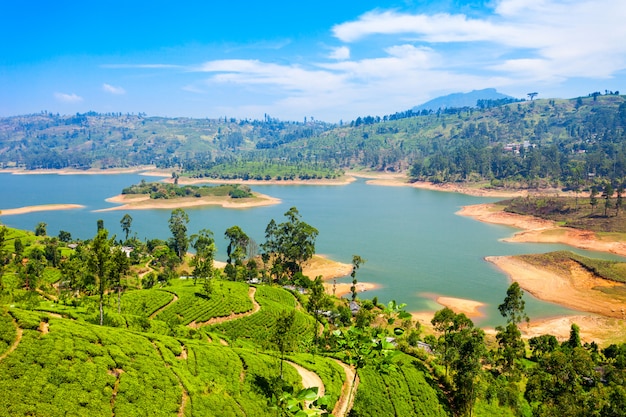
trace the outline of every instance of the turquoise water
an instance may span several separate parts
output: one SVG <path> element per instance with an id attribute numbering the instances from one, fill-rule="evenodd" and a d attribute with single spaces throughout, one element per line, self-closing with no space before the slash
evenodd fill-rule
<path id="1" fill-rule="evenodd" d="M 205 228 L 212 230 L 217 237 L 218 259 L 225 260 L 226 243 L 222 235 L 229 226 L 238 225 L 259 244 L 264 241 L 264 229 L 271 218 L 282 223 L 284 212 L 295 205 L 305 221 L 318 229 L 317 252 L 339 261 L 349 263 L 355 253 L 367 260 L 357 274 L 358 281 L 379 283 L 382 287 L 361 295 L 365 298 L 378 297 L 380 301 L 396 300 L 407 304 L 409 311 L 433 310 L 442 308 L 431 299 L 435 294 L 470 299 L 486 303 L 484 318 L 476 320 L 480 325 L 496 325 L 502 322 L 496 307 L 502 302 L 509 282 L 506 276 L 484 260 L 484 256 L 545 252 L 572 248 L 563 245 L 506 243 L 499 241 L 515 232 L 513 228 L 483 223 L 454 214 L 463 206 L 496 200 L 403 187 L 368 186 L 362 179 L 351 184 L 339 186 L 274 185 L 252 186 L 253 190 L 280 198 L 282 203 L 274 206 L 245 209 L 225 209 L 217 207 L 185 209 L 191 219 L 188 228 L 190 234 Z M 116 206 L 104 200 L 146 177 L 134 174 L 108 175 L 20 175 L 0 174 L 0 208 L 14 208 L 29 205 L 59 203 L 83 204 L 86 208 L 75 210 L 39 212 L 0 218 L 5 225 L 31 230 L 41 221 L 48 223 L 48 234 L 54 236 L 61 230 L 70 231 L 73 237 L 85 239 L 95 236 L 97 219 L 102 219 L 111 234 L 123 235 L 119 222 L 125 211 L 93 212 L 100 209 Z M 168 221 L 171 210 L 129 211 L 133 218 L 132 231 L 141 239 L 158 237 L 164 239 L 169 238 Z M 536 300 L 527 295 L 527 310 L 532 319 L 571 312 L 561 307 Z M 612 256 L 575 250 L 580 253 L 607 258 Z"/>

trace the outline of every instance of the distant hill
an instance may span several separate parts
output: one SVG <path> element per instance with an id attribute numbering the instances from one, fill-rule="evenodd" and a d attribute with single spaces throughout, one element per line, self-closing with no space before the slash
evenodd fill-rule
<path id="1" fill-rule="evenodd" d="M 476 90 L 466 93 L 455 93 L 439 97 L 417 106 L 413 107 L 414 112 L 425 110 L 437 111 L 438 109 L 470 107 L 477 107 L 478 100 L 503 100 L 501 99 L 517 100 L 513 97 L 497 92 L 495 88 L 486 88 L 488 89 Z"/>

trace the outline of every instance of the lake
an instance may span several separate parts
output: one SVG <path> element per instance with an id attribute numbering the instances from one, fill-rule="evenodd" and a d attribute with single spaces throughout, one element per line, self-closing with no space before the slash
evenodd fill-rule
<path id="1" fill-rule="evenodd" d="M 188 228 L 190 235 L 206 227 L 214 232 L 218 248 L 217 260 L 226 260 L 226 242 L 222 235 L 229 226 L 238 225 L 259 244 L 264 241 L 264 230 L 271 218 L 282 223 L 284 213 L 291 207 L 297 207 L 303 220 L 318 229 L 317 252 L 338 261 L 350 263 L 354 253 L 367 260 L 356 274 L 359 281 L 379 283 L 381 288 L 361 294 L 363 298 L 377 297 L 384 302 L 394 299 L 407 305 L 407 311 L 437 310 L 441 308 L 431 297 L 438 295 L 470 299 L 486 303 L 485 317 L 474 320 L 481 325 L 495 325 L 504 323 L 496 308 L 504 298 L 509 282 L 506 276 L 485 260 L 484 256 L 547 252 L 555 250 L 574 250 L 564 245 L 504 243 L 501 239 L 509 236 L 517 230 L 504 226 L 486 224 L 454 214 L 463 206 L 489 202 L 497 199 L 401 187 L 370 186 L 361 179 L 348 185 L 272 185 L 252 186 L 253 190 L 281 199 L 282 203 L 274 206 L 243 209 L 226 209 L 215 207 L 185 209 L 191 219 Z M 87 239 L 95 236 L 97 220 L 102 219 L 110 234 L 123 235 L 119 222 L 125 211 L 93 212 L 97 210 L 116 206 L 104 200 L 120 193 L 122 189 L 147 178 L 138 174 L 96 175 L 14 175 L 2 173 L 0 177 L 0 208 L 4 209 L 41 204 L 68 203 L 85 205 L 84 209 L 41 212 L 0 217 L 1 222 L 12 227 L 31 230 L 41 221 L 47 223 L 49 235 L 56 236 L 60 230 L 69 231 L 74 238 Z M 168 221 L 171 210 L 134 210 L 127 212 L 133 217 L 132 230 L 140 239 L 169 237 Z M 527 293 L 527 311 L 531 319 L 571 313 L 568 309 L 533 299 Z M 606 258 L 610 255 L 575 250 L 579 253 Z M 349 282 L 348 277 L 337 282 Z"/>

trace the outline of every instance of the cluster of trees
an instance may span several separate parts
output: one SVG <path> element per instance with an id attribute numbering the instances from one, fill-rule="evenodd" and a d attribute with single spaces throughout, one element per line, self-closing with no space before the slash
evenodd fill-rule
<path id="1" fill-rule="evenodd" d="M 13 235 L 14 250 L 7 249 L 8 229 L 0 226 L 0 287 L 5 270 L 9 267 L 19 279 L 18 286 L 37 298 L 45 283 L 56 283 L 60 301 L 78 302 L 82 296 L 92 296 L 98 300 L 97 324 L 105 324 L 105 295 L 117 292 L 118 313 L 122 293 L 127 286 L 148 288 L 179 276 L 181 263 L 188 262 L 195 285 L 200 284 L 197 296 L 209 299 L 215 295 L 215 283 L 220 277 L 235 281 L 258 278 L 262 281 L 294 284 L 307 288 L 307 295 L 298 295 L 299 301 L 324 330 L 320 332 L 318 326 L 311 326 L 310 342 L 299 341 L 313 352 L 333 354 L 354 367 L 358 374 L 372 368 L 378 374 L 402 373 L 398 360 L 400 352 L 408 353 L 437 378 L 447 396 L 446 406 L 456 416 L 470 416 L 484 404 L 491 404 L 502 412 L 517 415 L 553 416 L 557 415 L 610 417 L 623 415 L 626 404 L 626 393 L 623 382 L 626 377 L 626 344 L 609 346 L 602 350 L 594 343 L 581 344 L 578 326 L 572 325 L 569 339 L 560 343 L 552 335 L 544 335 L 524 341 L 520 329 L 528 319 L 525 310 L 524 293 L 516 282 L 510 285 L 499 310 L 507 324 L 496 328 L 495 338 L 491 339 L 466 316 L 445 308 L 435 313 L 432 322 L 434 334 L 422 335 L 423 329 L 412 321 L 402 305 L 392 301 L 383 306 L 376 300 L 359 300 L 355 288 L 350 299 L 357 308 L 352 312 L 348 306 L 325 293 L 320 276 L 313 279 L 302 275 L 302 265 L 315 254 L 317 229 L 303 221 L 297 209 L 293 207 L 287 211 L 283 222 L 270 221 L 266 228 L 265 242 L 258 246 L 239 226 L 232 226 L 226 230 L 228 262 L 223 274 L 212 267 L 216 249 L 213 232 L 205 228 L 190 236 L 188 229 L 189 218 L 182 208 L 173 210 L 169 220 L 170 238 L 166 241 L 151 239 L 144 243 L 132 237 L 132 217 L 126 213 L 119 222 L 126 237 L 125 242 L 111 237 L 100 221 L 95 237 L 70 249 L 59 238 L 41 237 L 23 244 Z M 299 350 L 298 339 L 304 339 L 297 323 L 303 313 L 294 311 L 295 301 L 284 301 L 278 293 L 266 292 L 275 299 L 263 301 L 275 311 L 261 319 L 268 330 L 264 336 L 283 359 L 288 353 Z M 292 394 L 282 391 L 275 402 L 288 416 L 308 409 L 304 402 L 293 402 Z M 147 273 L 141 283 L 130 275 L 130 265 L 145 265 L 147 261 L 159 274 Z M 358 269 L 366 261 L 355 254 L 353 261 L 352 281 L 356 288 Z M 43 269 L 59 271 L 54 277 L 45 277 Z M 307 392 L 294 394 L 296 398 L 314 398 Z M 354 415 L 367 415 L 360 407 Z"/>
<path id="2" fill-rule="evenodd" d="M 144 114 L 98 113 L 94 112 L 72 115 L 62 115 L 43 112 L 38 114 L 0 118 L 0 143 L 5 151 L 0 156 L 0 165 L 15 165 L 29 169 L 45 168 L 49 169 L 72 168 L 85 169 L 95 167 L 107 168 L 154 164 L 164 168 L 177 167 L 184 161 L 195 160 L 204 163 L 217 157 L 230 156 L 242 150 L 262 149 L 275 147 L 285 143 L 319 134 L 333 126 L 313 119 L 308 122 L 284 122 L 268 117 L 263 120 L 239 120 L 232 118 L 206 119 L 148 117 Z"/>
<path id="3" fill-rule="evenodd" d="M 37 168 L 138 165 L 151 163 L 161 167 L 181 169 L 190 175 L 215 178 L 282 179 L 335 178 L 346 168 L 363 167 L 379 170 L 407 171 L 417 180 L 445 181 L 491 180 L 495 186 L 511 183 L 517 186 L 537 187 L 546 184 L 573 186 L 578 183 L 591 186 L 594 180 L 621 181 L 626 177 L 626 154 L 625 143 L 626 103 L 621 95 L 607 90 L 605 95 L 595 94 L 570 100 L 535 100 L 522 102 L 490 101 L 480 103 L 480 108 L 455 108 L 438 111 L 402 112 L 382 117 L 372 116 L 357 119 L 348 125 L 335 126 L 311 120 L 303 123 L 282 122 L 267 116 L 263 121 L 209 120 L 150 118 L 144 116 L 91 114 L 66 117 L 44 114 L 0 119 L 7 128 L 0 131 L 12 133 L 0 137 L 5 152 L 0 157 L 0 163 Z"/>
<path id="4" fill-rule="evenodd" d="M 484 332 L 473 325 L 472 321 L 463 314 L 456 314 L 448 308 L 438 311 L 431 322 L 439 334 L 439 339 L 427 338 L 435 348 L 444 367 L 446 379 L 452 393 L 452 404 L 459 415 L 471 415 L 477 400 L 493 402 L 510 409 L 517 415 L 550 416 L 564 415 L 571 416 L 622 416 L 626 402 L 626 391 L 623 384 L 626 373 L 626 344 L 611 345 L 602 350 L 594 343 L 581 344 L 578 325 L 572 325 L 569 339 L 560 344 L 554 336 L 548 334 L 531 338 L 527 343 L 521 336 L 520 325 L 528 319 L 524 310 L 523 292 L 515 282 L 508 289 L 504 301 L 498 308 L 508 324 L 496 328 L 496 346 L 491 350 L 487 348 Z"/>
<path id="5" fill-rule="evenodd" d="M 236 184 L 230 185 L 209 186 L 178 185 L 176 176 L 175 184 L 156 182 L 147 182 L 143 180 L 139 183 L 123 189 L 121 194 L 132 194 L 149 195 L 151 199 L 165 199 L 185 197 L 194 197 L 198 198 L 208 196 L 228 196 L 232 198 L 249 198 L 253 195 L 249 186 Z"/>

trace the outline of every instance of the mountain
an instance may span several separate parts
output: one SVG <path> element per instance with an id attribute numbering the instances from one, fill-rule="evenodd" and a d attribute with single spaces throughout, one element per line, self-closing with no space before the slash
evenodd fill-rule
<path id="1" fill-rule="evenodd" d="M 487 88 L 480 90 L 474 90 L 468 93 L 455 93 L 439 97 L 417 106 L 413 107 L 414 112 L 425 110 L 431 110 L 436 111 L 439 109 L 450 108 L 473 107 L 477 107 L 477 100 L 500 100 L 504 99 L 511 100 L 517 100 L 513 97 L 497 92 L 495 88 Z"/>

